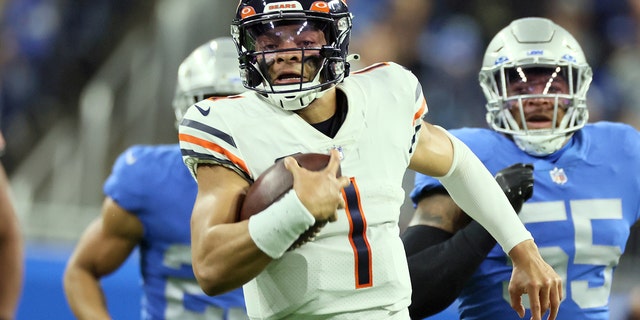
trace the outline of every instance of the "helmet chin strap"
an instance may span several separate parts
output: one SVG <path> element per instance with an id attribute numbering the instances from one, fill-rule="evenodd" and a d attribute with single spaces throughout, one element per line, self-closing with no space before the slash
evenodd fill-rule
<path id="1" fill-rule="evenodd" d="M 540 157 L 549 155 L 561 149 L 572 136 L 574 132 L 566 133 L 552 133 L 542 134 L 541 132 L 535 133 L 529 133 L 525 130 L 526 134 L 513 134 L 512 136 L 514 141 L 519 148 L 530 155 Z M 562 118 L 560 122 L 554 130 L 562 131 L 567 127 L 573 116 L 573 109 L 570 109 Z M 520 127 L 509 112 L 505 112 L 504 115 L 509 124 L 515 128 L 521 129 Z M 534 132 L 537 130 L 531 130 Z"/>
<path id="2" fill-rule="evenodd" d="M 320 85 L 321 70 L 319 70 L 314 78 L 311 82 L 302 84 L 303 86 L 310 87 L 318 86 L 314 89 L 305 89 L 301 91 L 293 91 L 295 89 L 300 88 L 301 84 L 299 83 L 287 85 L 282 85 L 278 86 L 279 91 L 292 91 L 288 93 L 266 93 L 267 99 L 273 104 L 280 107 L 285 110 L 294 111 L 302 109 L 308 106 L 316 99 L 322 97 L 327 90 L 334 86 L 332 85 L 324 87 Z"/>
<path id="3" fill-rule="evenodd" d="M 563 147 L 566 142 L 570 139 L 573 134 L 573 133 L 558 135 L 514 135 L 512 136 L 515 143 L 521 150 L 533 156 L 540 157 L 549 155 L 557 151 Z"/>
<path id="4" fill-rule="evenodd" d="M 302 92 L 288 93 L 271 93 L 267 94 L 267 99 L 273 104 L 280 107 L 285 110 L 294 111 L 302 109 L 306 107 L 310 104 L 316 99 L 321 97 L 327 91 L 325 90 L 323 91 L 319 88 L 315 89 Z"/>

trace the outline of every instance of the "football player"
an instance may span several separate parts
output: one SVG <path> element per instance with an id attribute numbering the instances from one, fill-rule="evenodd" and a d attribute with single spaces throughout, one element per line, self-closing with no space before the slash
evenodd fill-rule
<path id="1" fill-rule="evenodd" d="M 592 78 L 592 72 L 579 43 L 564 29 L 548 19 L 532 17 L 515 20 L 496 35 L 487 47 L 479 79 L 486 98 L 486 118 L 491 129 L 475 128 L 451 130 L 452 134 L 465 142 L 491 172 L 495 173 L 508 166 L 512 172 L 511 181 L 501 184 L 517 206 L 521 206 L 519 217 L 534 237 L 543 257 L 563 279 L 563 299 L 558 314 L 558 319 L 609 319 L 609 299 L 613 273 L 624 250 L 631 226 L 640 218 L 640 174 L 623 169 L 640 167 L 640 133 L 626 124 L 603 122 L 588 124 L 586 97 Z M 474 222 L 467 225 L 466 209 L 462 209 L 453 202 L 438 180 L 418 173 L 411 196 L 416 206 L 415 216 L 402 237 L 406 246 L 414 291 L 411 312 L 413 317 L 420 318 L 430 314 L 430 288 L 441 285 L 439 293 L 451 297 L 444 307 L 459 295 L 459 312 L 461 319 L 520 319 L 510 311 L 507 284 L 514 270 L 512 259 L 503 253 L 489 234 Z M 446 272 L 439 274 L 439 283 L 433 280 L 431 271 L 443 269 L 430 264 L 433 243 L 440 254 L 449 257 L 452 262 Z M 530 172 L 533 176 L 533 193 L 517 191 L 528 190 L 520 184 Z M 443 293 L 447 288 L 457 292 Z"/>
<path id="2" fill-rule="evenodd" d="M 122 265 L 135 248 L 139 248 L 143 291 L 141 319 L 223 319 L 234 320 L 247 318 L 241 289 L 210 297 L 203 293 L 195 279 L 191 264 L 190 231 L 189 223 L 193 204 L 197 191 L 197 186 L 183 164 L 178 144 L 163 145 L 138 145 L 130 147 L 117 158 L 111 174 L 104 184 L 105 199 L 103 203 L 101 216 L 95 219 L 86 229 L 69 261 L 64 274 L 64 289 L 73 313 L 80 319 L 108 319 L 109 315 L 99 280 Z M 238 93 L 244 90 L 239 77 L 235 47 L 230 37 L 213 39 L 195 49 L 182 63 L 179 68 L 173 105 L 178 122 L 191 104 L 203 99 Z"/>
<path id="3" fill-rule="evenodd" d="M 381 63 L 350 73 L 348 49 L 352 18 L 344 0 L 316 1 L 241 0 L 232 27 L 232 35 L 237 46 L 243 83 L 250 90 L 233 98 L 199 102 L 188 110 L 179 128 L 179 138 L 185 164 L 197 180 L 199 186 L 191 222 L 194 273 L 205 293 L 217 294 L 243 285 L 249 317 L 256 319 L 408 319 L 411 290 L 407 261 L 399 234 L 398 218 L 405 194 L 402 188 L 402 179 L 407 168 L 439 177 L 461 206 L 490 230 L 513 259 L 516 266 L 510 292 L 514 309 L 523 314 L 521 297 L 526 291 L 537 310 L 534 319 L 541 319 L 540 313 L 550 310 L 553 319 L 561 298 L 561 278 L 541 259 L 535 244 L 491 175 L 465 145 L 443 129 L 421 121 L 428 109 L 418 79 L 403 67 L 391 62 Z M 252 182 L 277 159 L 283 158 L 294 179 L 293 189 L 264 210 L 241 222 L 235 219 L 244 195 Z M 332 154 L 329 164 L 323 171 L 309 171 L 300 167 L 290 155 L 310 152 Z M 292 250 L 287 249 L 315 222 L 329 221 L 314 240 Z M 343 175 L 335 177 L 339 167 Z"/>

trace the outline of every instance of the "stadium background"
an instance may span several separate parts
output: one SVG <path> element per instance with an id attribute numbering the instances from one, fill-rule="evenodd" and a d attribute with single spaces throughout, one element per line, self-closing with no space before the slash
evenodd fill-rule
<path id="1" fill-rule="evenodd" d="M 27 246 L 25 285 L 17 319 L 73 319 L 62 293 L 62 270 L 75 243 L 86 225 L 99 214 L 102 197 L 101 187 L 116 156 L 129 145 L 176 142 L 173 113 L 170 106 L 178 63 L 196 46 L 214 37 L 227 36 L 236 1 L 206 0 L 158 0 L 152 1 L 100 0 L 0 0 L 0 127 L 7 141 L 7 147 L 1 161 L 9 174 Z M 429 105 L 431 121 L 449 128 L 464 126 L 484 126 L 483 98 L 477 83 L 477 73 L 485 45 L 496 32 L 514 18 L 525 16 L 547 16 L 574 34 L 582 44 L 595 75 L 589 102 L 592 120 L 614 120 L 640 126 L 640 23 L 640 5 L 638 0 L 546 0 L 527 3 L 504 0 L 348 0 L 355 17 L 351 51 L 363 55 L 359 66 L 375 61 L 392 60 L 409 67 L 421 78 Z M 103 280 L 109 304 L 115 319 L 139 319 L 139 282 L 136 252 L 119 271 Z M 640 283 L 640 276 L 630 270 L 638 262 L 639 238 L 635 232 L 615 277 L 612 319 L 620 319 L 626 307 L 627 293 Z M 411 206 L 407 201 L 402 209 L 401 226 L 406 225 Z M 411 188 L 412 177 L 407 173 L 404 186 Z"/>

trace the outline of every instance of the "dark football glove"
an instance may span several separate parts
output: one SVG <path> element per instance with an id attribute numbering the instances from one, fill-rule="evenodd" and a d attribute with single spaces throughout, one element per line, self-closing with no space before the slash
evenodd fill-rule
<path id="1" fill-rule="evenodd" d="M 533 185 L 534 181 L 533 174 L 533 164 L 517 163 L 501 170 L 496 174 L 495 178 L 498 183 L 507 197 L 513 208 L 518 213 L 519 213 L 524 202 L 531 198 L 533 191 Z"/>

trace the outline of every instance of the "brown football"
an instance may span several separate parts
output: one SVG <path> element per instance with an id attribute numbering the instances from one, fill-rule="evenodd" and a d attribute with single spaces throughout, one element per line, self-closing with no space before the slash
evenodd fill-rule
<path id="1" fill-rule="evenodd" d="M 285 168 L 283 158 L 277 160 L 274 164 L 263 172 L 250 187 L 243 201 L 239 215 L 239 221 L 247 219 L 251 216 L 265 209 L 274 202 L 278 200 L 293 187 L 293 175 Z M 324 169 L 328 164 L 330 157 L 328 154 L 311 153 L 302 153 L 292 155 L 297 161 L 300 166 L 308 170 L 317 171 Z M 341 175 L 340 169 L 338 169 L 337 178 Z"/>
<path id="2" fill-rule="evenodd" d="M 293 187 L 293 175 L 285 168 L 283 159 L 279 159 L 270 167 L 261 174 L 250 187 L 244 199 L 239 213 L 238 220 L 241 221 L 249 218 L 253 215 L 264 210 L 273 203 L 278 200 Z M 308 170 L 315 171 L 319 171 L 325 168 L 328 164 L 331 156 L 327 154 L 311 153 L 301 153 L 292 155 L 297 161 L 300 166 Z M 318 231 L 325 225 L 327 221 L 318 221 L 315 225 L 307 230 L 294 244 L 291 249 L 298 247 L 313 238 Z M 339 167 L 336 177 L 341 177 L 341 171 Z"/>

